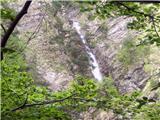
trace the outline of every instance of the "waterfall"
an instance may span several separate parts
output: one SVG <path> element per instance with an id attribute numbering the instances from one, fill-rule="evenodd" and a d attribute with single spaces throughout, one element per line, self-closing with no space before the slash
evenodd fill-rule
<path id="1" fill-rule="evenodd" d="M 92 52 L 88 45 L 87 46 L 87 42 L 84 35 L 82 34 L 81 29 L 79 22 L 75 21 L 73 21 L 73 28 L 77 29 L 76 30 L 76 31 L 80 37 L 83 44 L 84 44 L 85 48 L 86 51 L 89 57 L 89 62 L 91 66 L 91 71 L 93 75 L 95 78 L 96 79 L 99 81 L 103 80 L 102 79 L 102 74 L 101 74 L 99 66 L 95 56 Z"/>

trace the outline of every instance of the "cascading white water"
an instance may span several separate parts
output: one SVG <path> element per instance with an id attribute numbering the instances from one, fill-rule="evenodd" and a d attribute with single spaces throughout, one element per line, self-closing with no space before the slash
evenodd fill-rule
<path id="1" fill-rule="evenodd" d="M 92 52 L 90 48 L 88 46 L 84 35 L 82 34 L 81 29 L 79 22 L 75 21 L 73 21 L 73 28 L 75 28 L 81 39 L 81 40 L 85 47 L 86 51 L 89 56 L 89 62 L 91 66 L 92 73 L 96 80 L 97 79 L 99 81 L 103 80 L 102 79 L 102 75 L 100 71 L 98 63 L 95 56 Z"/>

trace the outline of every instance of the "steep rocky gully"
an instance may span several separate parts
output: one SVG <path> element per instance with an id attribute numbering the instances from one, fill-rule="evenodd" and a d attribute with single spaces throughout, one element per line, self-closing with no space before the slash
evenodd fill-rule
<path id="1" fill-rule="evenodd" d="M 148 71 L 144 68 L 148 68 L 145 63 L 143 57 L 128 67 L 124 66 L 117 58 L 117 55 L 122 48 L 124 43 L 129 40 L 134 40 L 138 34 L 138 32 L 131 30 L 127 30 L 127 23 L 133 19 L 125 16 L 114 18 L 109 18 L 104 20 L 96 19 L 92 20 L 93 13 L 89 12 L 81 13 L 80 10 L 80 6 L 78 3 L 68 2 L 57 2 L 53 3 L 49 1 L 50 2 L 37 1 L 33 1 L 28 13 L 23 19 L 18 26 L 19 36 L 21 38 L 25 38 L 25 42 L 27 42 L 29 36 L 26 36 L 26 33 L 34 33 L 32 37 L 28 43 L 27 48 L 25 51 L 26 60 L 27 60 L 31 67 L 30 69 L 33 75 L 34 79 L 36 79 L 37 83 L 49 86 L 49 88 L 55 91 L 64 89 L 68 87 L 70 81 L 72 81 L 75 75 L 79 74 L 91 77 L 92 79 L 93 75 L 91 73 L 90 67 L 87 55 L 84 46 L 75 30 L 70 22 L 71 20 L 78 21 L 81 26 L 82 32 L 85 36 L 89 47 L 90 47 L 98 62 L 101 72 L 104 77 L 111 75 L 116 85 L 121 93 L 126 93 L 138 89 L 143 89 L 145 86 L 149 78 L 151 73 L 153 74 L 153 70 L 160 67 L 160 61 L 158 61 L 158 54 L 152 51 L 158 51 L 158 48 L 154 47 L 154 50 L 150 49 L 151 53 L 147 58 L 153 61 Z M 21 6 L 21 1 L 13 4 L 18 11 Z M 148 95 L 155 96 L 156 92 L 151 94 L 145 87 L 145 94 Z M 102 111 L 99 115 L 100 120 L 103 115 L 103 119 L 109 119 L 105 118 Z M 154 59 L 156 55 L 157 59 Z"/>

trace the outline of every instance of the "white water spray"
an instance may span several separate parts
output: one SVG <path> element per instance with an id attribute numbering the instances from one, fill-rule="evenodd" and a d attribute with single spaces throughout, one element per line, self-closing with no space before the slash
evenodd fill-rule
<path id="1" fill-rule="evenodd" d="M 90 60 L 89 58 L 89 62 L 91 66 L 92 73 L 96 80 L 97 79 L 99 81 L 103 80 L 102 79 L 102 75 L 100 71 L 98 63 L 95 56 L 92 52 L 90 48 L 88 47 L 85 37 L 81 32 L 81 28 L 79 22 L 75 21 L 73 21 L 73 28 L 75 28 L 81 39 L 81 40 L 85 47 L 86 51 L 89 56 Z"/>

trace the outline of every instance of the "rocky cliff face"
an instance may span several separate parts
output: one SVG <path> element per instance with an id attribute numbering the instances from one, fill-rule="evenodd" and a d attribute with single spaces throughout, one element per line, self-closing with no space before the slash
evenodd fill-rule
<path id="1" fill-rule="evenodd" d="M 130 68 L 127 70 L 123 67 L 121 63 L 116 60 L 116 54 L 121 48 L 125 40 L 129 39 L 133 39 L 137 34 L 136 32 L 127 29 L 127 23 L 133 19 L 123 16 L 125 17 L 112 18 L 105 20 L 101 20 L 97 19 L 91 20 L 90 18 L 93 14 L 89 12 L 83 13 L 80 12 L 80 6 L 78 3 L 70 2 L 50 2 L 34 1 L 31 6 L 28 13 L 19 24 L 18 29 L 21 33 L 19 34 L 24 37 L 27 32 L 29 32 L 33 38 L 30 39 L 27 46 L 26 54 L 26 58 L 29 64 L 33 63 L 32 64 L 33 68 L 32 69 L 35 75 L 34 76 L 49 85 L 51 89 L 55 90 L 59 90 L 66 87 L 69 81 L 73 79 L 76 74 L 81 74 L 87 76 L 92 77 L 91 73 L 89 68 L 88 59 L 83 46 L 78 35 L 70 23 L 70 19 L 71 20 L 79 21 L 81 25 L 90 47 L 91 47 L 99 63 L 103 76 L 107 76 L 111 75 L 115 81 L 115 83 L 119 89 L 123 93 L 128 92 L 143 87 L 143 85 L 137 84 L 142 81 L 147 77 L 147 73 L 143 69 L 143 64 L 138 64 L 134 67 Z M 27 41 L 30 36 L 26 36 L 26 41 Z"/>
<path id="2" fill-rule="evenodd" d="M 29 65 L 31 66 L 30 69 L 34 77 L 38 83 L 49 86 L 49 88 L 55 91 L 64 89 L 68 87 L 70 81 L 72 81 L 77 74 L 79 74 L 93 78 L 90 68 L 87 55 L 82 44 L 78 35 L 71 25 L 70 21 L 74 20 L 79 22 L 86 37 L 88 44 L 92 50 L 96 57 L 100 66 L 101 71 L 104 77 L 111 76 L 115 82 L 115 84 L 118 88 L 121 93 L 129 92 L 135 90 L 144 88 L 145 84 L 149 78 L 148 73 L 145 72 L 144 67 L 144 59 L 142 59 L 127 68 L 117 59 L 117 55 L 122 48 L 125 41 L 134 39 L 138 33 L 127 29 L 127 23 L 133 20 L 131 18 L 124 16 L 102 20 L 95 18 L 97 19 L 92 20 L 91 17 L 94 14 L 90 12 L 80 13 L 80 4 L 73 2 L 52 2 L 34 1 L 31 5 L 27 15 L 25 15 L 18 25 L 19 37 L 28 43 L 27 48 L 25 52 L 26 59 Z M 91 108 L 91 114 L 90 112 L 82 114 L 81 119 L 85 119 L 90 120 L 94 112 L 99 117 L 95 119 L 104 120 L 109 120 L 109 113 L 105 113 L 101 111 L 95 110 L 93 113 Z M 24 3 L 18 2 L 11 6 L 15 6 L 16 9 L 22 7 L 20 6 Z M 160 65 L 158 61 L 155 66 Z M 111 116 L 113 116 L 111 112 Z"/>

